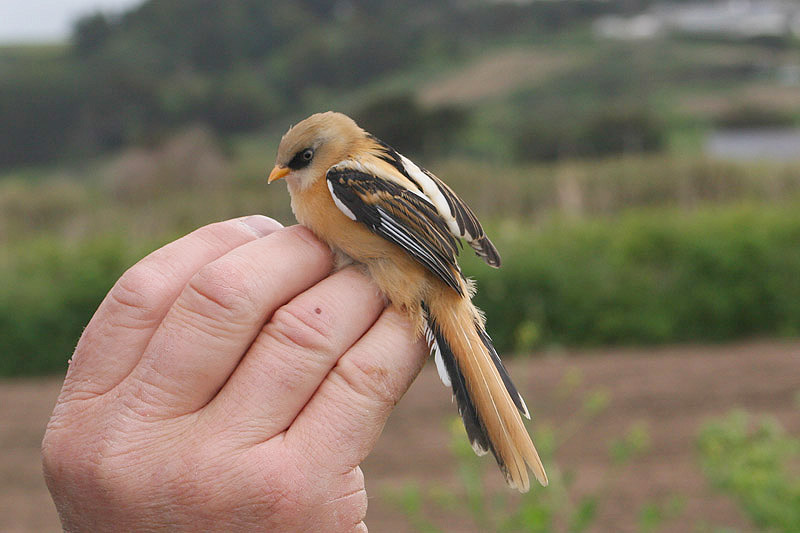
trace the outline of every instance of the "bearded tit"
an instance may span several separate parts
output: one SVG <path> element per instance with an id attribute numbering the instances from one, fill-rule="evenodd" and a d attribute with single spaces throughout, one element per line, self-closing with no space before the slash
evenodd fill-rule
<path id="1" fill-rule="evenodd" d="M 500 267 L 500 256 L 471 209 L 440 179 L 367 132 L 344 114 L 329 112 L 313 115 L 289 129 L 281 140 L 269 182 L 285 178 L 291 197 L 292 209 L 299 223 L 309 228 L 335 252 L 339 266 L 351 262 L 361 264 L 390 302 L 408 316 L 419 336 L 425 335 L 443 384 L 451 387 L 471 445 L 479 456 L 491 450 L 508 484 L 523 493 L 530 489 L 528 467 L 544 487 L 549 480 L 521 416 L 530 419 L 528 408 L 509 376 L 485 330 L 485 320 L 480 310 L 470 301 L 475 290 L 472 282 L 464 277 L 457 262 L 461 238 L 490 266 Z"/>

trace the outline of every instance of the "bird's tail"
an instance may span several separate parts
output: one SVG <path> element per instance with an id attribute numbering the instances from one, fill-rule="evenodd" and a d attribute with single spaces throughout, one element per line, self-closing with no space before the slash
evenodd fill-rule
<path id="1" fill-rule="evenodd" d="M 530 487 L 527 463 L 537 479 L 544 487 L 549 482 L 538 454 L 520 416 L 530 417 L 528 409 L 509 376 L 484 329 L 480 313 L 467 298 L 458 296 L 454 291 L 447 291 L 422 304 L 427 322 L 425 334 L 442 381 L 451 388 L 473 449 L 479 455 L 492 451 L 509 486 L 526 493 Z"/>

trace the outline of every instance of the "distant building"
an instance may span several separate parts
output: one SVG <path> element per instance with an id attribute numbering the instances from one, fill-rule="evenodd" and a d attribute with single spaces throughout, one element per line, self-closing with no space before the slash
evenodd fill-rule
<path id="1" fill-rule="evenodd" d="M 800 3 L 786 0 L 726 0 L 717 2 L 677 3 L 668 3 L 657 5 L 638 15 L 631 17 L 607 16 L 598 18 L 594 24 L 594 32 L 602 37 L 618 39 L 648 39 L 667 32 L 706 35 L 716 35 L 737 38 L 800 36 Z"/>
<path id="2" fill-rule="evenodd" d="M 711 133 L 706 140 L 705 152 L 712 157 L 721 159 L 736 160 L 752 160 L 795 161 L 800 160 L 800 129 L 753 129 L 749 130 L 719 130 Z"/>
<path id="3" fill-rule="evenodd" d="M 652 38 L 664 32 L 666 28 L 662 20 L 651 14 L 641 14 L 631 17 L 606 16 L 598 18 L 594 23 L 593 28 L 595 33 L 603 37 L 616 39 L 629 40 L 647 39 Z"/>

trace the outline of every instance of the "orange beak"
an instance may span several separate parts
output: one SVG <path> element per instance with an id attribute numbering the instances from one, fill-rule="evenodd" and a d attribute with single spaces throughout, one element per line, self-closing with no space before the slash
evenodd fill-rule
<path id="1" fill-rule="evenodd" d="M 268 183 L 272 183 L 272 182 L 285 177 L 290 171 L 290 169 L 284 166 L 276 165 L 272 170 L 269 175 L 268 179 Z"/>

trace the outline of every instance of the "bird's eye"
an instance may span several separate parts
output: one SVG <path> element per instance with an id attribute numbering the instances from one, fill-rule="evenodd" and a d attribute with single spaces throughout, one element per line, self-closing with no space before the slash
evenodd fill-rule
<path id="1" fill-rule="evenodd" d="M 293 170 L 297 170 L 301 169 L 305 167 L 310 163 L 313 158 L 314 154 L 314 150 L 311 148 L 307 148 L 297 152 L 287 166 Z"/>

